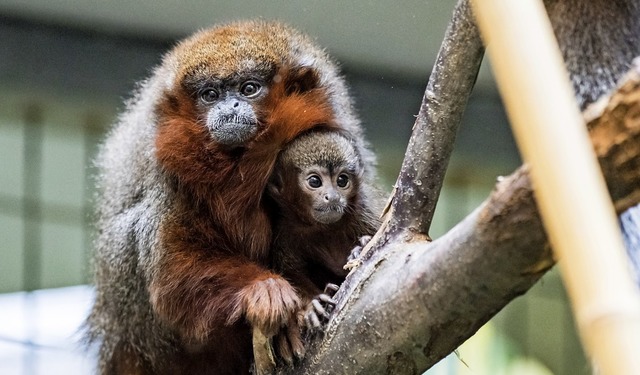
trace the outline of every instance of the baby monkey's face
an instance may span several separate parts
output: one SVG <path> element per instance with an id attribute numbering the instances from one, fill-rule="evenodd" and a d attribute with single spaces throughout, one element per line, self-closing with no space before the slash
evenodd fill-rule
<path id="1" fill-rule="evenodd" d="M 355 176 L 347 171 L 345 168 L 339 167 L 330 169 L 316 166 L 305 171 L 299 174 L 299 182 L 303 193 L 309 197 L 310 207 L 308 207 L 310 216 L 315 220 L 323 224 L 329 224 L 334 223 L 340 220 L 348 207 L 349 201 L 353 198 L 355 190 Z"/>

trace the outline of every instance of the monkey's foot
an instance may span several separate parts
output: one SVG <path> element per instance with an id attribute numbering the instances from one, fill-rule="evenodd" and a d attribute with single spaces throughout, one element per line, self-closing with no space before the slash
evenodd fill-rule
<path id="1" fill-rule="evenodd" d="M 283 363 L 289 366 L 293 365 L 294 360 L 303 358 L 305 354 L 305 350 L 297 320 L 293 317 L 290 322 L 279 333 L 273 337 L 268 337 L 256 327 L 253 328 L 253 342 L 254 364 L 253 371 L 254 375 L 267 375 L 272 374 L 276 366 L 276 361 L 281 364 Z"/>
<path id="2" fill-rule="evenodd" d="M 366 235 L 359 238 L 357 245 L 351 250 L 350 254 L 347 259 L 347 263 L 342 267 L 346 270 L 351 270 L 358 267 L 363 262 L 359 259 L 363 249 L 372 238 L 370 235 Z"/>
<path id="3" fill-rule="evenodd" d="M 301 335 L 301 331 L 296 318 L 292 318 L 288 323 L 286 327 L 281 330 L 274 338 L 274 342 L 279 358 L 283 360 L 289 366 L 293 364 L 295 359 L 302 359 L 305 354 L 305 350 Z"/>
<path id="4" fill-rule="evenodd" d="M 339 286 L 335 284 L 331 283 L 327 283 L 323 292 L 323 294 L 331 296 L 334 296 L 337 291 L 339 290 Z"/>
<path id="5" fill-rule="evenodd" d="M 332 297 L 339 288 L 337 285 L 330 283 L 326 285 L 324 292 L 316 296 L 307 306 L 305 310 L 304 319 L 306 330 L 312 334 L 322 331 L 329 320 L 330 314 L 337 302 Z"/>

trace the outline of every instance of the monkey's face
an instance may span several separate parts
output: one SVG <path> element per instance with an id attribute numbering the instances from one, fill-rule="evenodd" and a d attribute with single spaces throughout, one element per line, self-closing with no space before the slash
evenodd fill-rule
<path id="1" fill-rule="evenodd" d="M 229 178 L 236 178 L 250 186 L 263 189 L 273 166 L 272 160 L 283 146 L 305 131 L 320 127 L 328 129 L 340 127 L 335 117 L 332 94 L 322 83 L 323 71 L 331 72 L 331 65 L 322 52 L 294 31 L 277 24 L 256 21 L 232 24 L 203 31 L 182 42 L 168 54 L 150 82 L 153 88 L 152 95 L 160 95 L 158 99 L 151 98 L 157 117 L 156 154 L 164 170 L 176 175 L 183 182 L 198 182 L 201 186 L 220 183 L 226 186 Z M 246 167 L 243 173 L 235 173 L 238 165 Z M 244 179 L 244 175 L 251 175 L 254 179 Z"/>
<path id="2" fill-rule="evenodd" d="M 232 147 L 242 145 L 257 135 L 259 128 L 259 122 L 255 107 L 267 93 L 267 87 L 263 79 L 251 77 L 247 77 L 243 79 L 234 79 L 215 82 L 203 82 L 197 92 L 197 99 L 200 110 L 204 115 L 204 123 L 214 142 L 218 144 Z"/>
<path id="3" fill-rule="evenodd" d="M 355 184 L 354 175 L 350 173 L 344 168 L 334 168 L 330 169 L 321 167 L 316 167 L 299 174 L 299 185 L 303 194 L 308 197 L 307 201 L 310 202 L 308 209 L 308 213 L 314 220 L 323 224 L 329 224 L 334 223 L 340 220 L 348 207 L 349 201 L 353 198 L 355 191 Z"/>
<path id="4" fill-rule="evenodd" d="M 182 117 L 195 116 L 197 121 L 205 126 L 215 144 L 232 147 L 243 146 L 255 138 L 266 127 L 276 121 L 268 116 L 277 117 L 278 127 L 291 128 L 295 125 L 282 124 L 292 117 L 296 127 L 305 127 L 296 124 L 311 122 L 327 123 L 326 97 L 322 95 L 299 97 L 284 105 L 288 96 L 294 92 L 303 93 L 318 86 L 318 70 L 304 64 L 314 60 L 315 49 L 294 31 L 276 23 L 254 22 L 249 21 L 229 24 L 200 32 L 182 42 L 173 50 L 166 63 L 174 72 L 171 94 L 176 96 L 182 107 L 186 107 L 183 98 L 187 97 L 196 104 L 195 114 L 181 113 Z M 304 53 L 297 51 L 303 47 L 310 50 Z M 321 108 L 320 115 L 310 109 Z M 282 107 L 294 107 L 288 113 Z M 320 119 L 311 118 L 310 112 Z M 274 89 L 274 84 L 282 90 Z"/>

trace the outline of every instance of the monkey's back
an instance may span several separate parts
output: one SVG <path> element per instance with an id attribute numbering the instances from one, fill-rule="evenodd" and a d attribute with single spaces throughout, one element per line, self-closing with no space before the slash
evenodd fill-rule
<path id="1" fill-rule="evenodd" d="M 147 288 L 147 274 L 151 266 L 147 264 L 158 230 L 161 217 L 169 208 L 166 202 L 170 201 L 163 176 L 157 172 L 158 166 L 153 156 L 155 132 L 153 122 L 148 120 L 155 104 L 148 93 L 158 87 L 158 81 L 153 79 L 143 83 L 101 147 L 95 162 L 98 171 L 95 180 L 98 193 L 95 200 L 97 233 L 94 239 L 95 254 L 93 262 L 96 292 L 95 303 L 86 323 L 88 340 L 99 344 L 100 364 L 101 368 L 120 345 L 145 347 L 149 363 L 155 362 L 157 353 L 166 352 L 171 346 L 172 337 L 159 324 L 151 310 Z M 108 369 L 102 368 L 103 373 Z"/>

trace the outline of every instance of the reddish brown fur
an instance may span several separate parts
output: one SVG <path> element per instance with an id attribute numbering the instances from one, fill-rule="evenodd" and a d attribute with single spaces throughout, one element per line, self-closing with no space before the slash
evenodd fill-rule
<path id="1" fill-rule="evenodd" d="M 160 228 L 164 250 L 151 282 L 150 293 L 154 309 L 165 322 L 174 327 L 183 343 L 193 350 L 175 365 L 183 371 L 197 369 L 199 373 L 247 373 L 251 351 L 249 328 L 243 318 L 267 332 L 272 332 L 280 328 L 300 306 L 300 299 L 291 285 L 281 277 L 266 268 L 272 228 L 261 196 L 282 147 L 300 133 L 317 126 L 334 127 L 333 114 L 321 89 L 300 90 L 293 84 L 301 79 L 299 70 L 281 70 L 260 107 L 261 119 L 260 134 L 241 150 L 230 150 L 213 142 L 202 124 L 198 122 L 198 114 L 192 98 L 178 86 L 159 108 L 160 118 L 156 143 L 158 161 L 175 181 L 175 200 L 171 215 L 162 221 Z"/>

